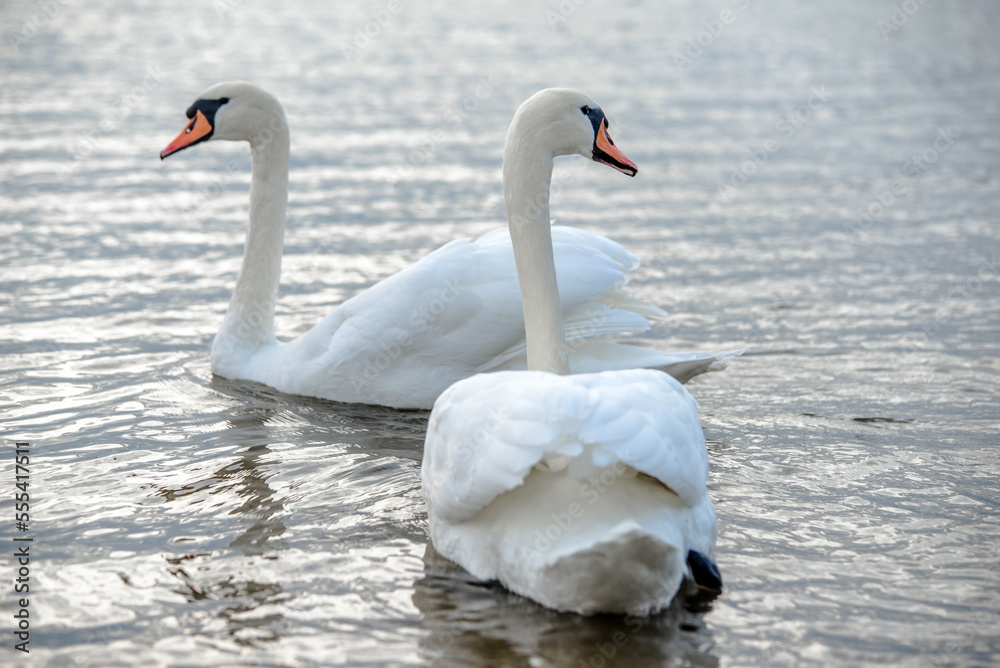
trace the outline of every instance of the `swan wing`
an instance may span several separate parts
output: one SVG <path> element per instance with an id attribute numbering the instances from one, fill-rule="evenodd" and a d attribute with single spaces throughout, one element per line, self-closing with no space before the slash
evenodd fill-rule
<path id="1" fill-rule="evenodd" d="M 652 370 L 641 370 L 562 376 L 539 372 L 502 372 L 478 375 L 453 385 L 437 400 L 428 426 L 422 471 L 423 490 L 430 514 L 450 524 L 469 520 L 499 496 L 521 485 L 534 467 L 542 463 L 551 470 L 565 470 L 575 478 L 585 479 L 618 462 L 654 478 L 675 492 L 688 507 L 699 506 L 707 495 L 708 458 L 694 398 L 672 377 Z"/>
<path id="2" fill-rule="evenodd" d="M 404 408 L 429 408 L 440 392 L 458 380 L 524 355 L 524 320 L 513 254 L 508 228 L 499 228 L 477 239 L 461 239 L 450 242 L 409 267 L 348 300 L 304 336 L 284 346 L 281 362 L 269 361 L 270 372 L 282 378 L 266 382 L 287 391 L 338 400 L 380 404 Z M 649 323 L 642 314 L 602 302 L 601 297 L 621 291 L 638 260 L 618 244 L 601 236 L 576 228 L 554 227 L 553 236 L 561 301 L 574 340 L 605 333 L 647 329 Z"/>

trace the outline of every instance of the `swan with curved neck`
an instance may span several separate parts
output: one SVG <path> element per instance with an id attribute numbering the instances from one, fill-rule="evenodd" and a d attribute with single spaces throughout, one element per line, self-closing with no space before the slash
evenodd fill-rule
<path id="1" fill-rule="evenodd" d="M 529 99 L 518 109 L 508 131 L 504 149 L 503 175 L 504 195 L 522 298 L 526 329 L 527 367 L 562 374 L 570 373 L 558 293 L 549 214 L 549 194 L 554 157 L 577 153 L 590 156 L 634 177 L 638 168 L 616 148 L 608 134 L 608 121 L 599 107 L 576 91 L 565 89 L 547 89 Z M 564 107 L 574 107 L 569 114 L 553 112 Z"/>
<path id="2" fill-rule="evenodd" d="M 208 140 L 248 141 L 252 155 L 249 219 L 243 261 L 228 311 L 212 345 L 211 371 L 223 377 L 261 382 L 281 391 L 347 402 L 378 404 L 401 408 L 430 408 L 435 398 L 453 382 L 480 372 L 525 368 L 529 360 L 547 360 L 544 365 L 562 373 L 639 367 L 658 368 L 683 380 L 717 367 L 725 355 L 702 352 L 667 353 L 596 339 L 596 335 L 648 330 L 650 318 L 662 317 L 663 312 L 628 295 L 622 288 L 639 261 L 615 242 L 582 230 L 548 225 L 548 196 L 553 161 L 532 142 L 535 135 L 563 136 L 560 119 L 549 114 L 544 105 L 521 107 L 504 148 L 504 192 L 510 225 L 474 240 L 460 239 L 444 245 L 415 264 L 344 302 L 304 335 L 287 343 L 276 339 L 274 325 L 287 203 L 290 136 L 283 108 L 275 97 L 251 83 L 231 82 L 210 87 L 189 107 L 185 129 L 160 153 L 161 159 Z M 611 142 L 603 112 L 595 104 L 581 104 L 571 122 L 587 144 L 562 146 L 634 176 L 635 168 Z M 559 275 L 562 318 L 553 318 L 551 294 Z M 525 247 L 515 264 L 511 241 Z M 518 273 L 527 292 L 522 313 Z M 552 89 L 539 93 L 539 99 L 566 94 Z M 527 259 L 539 252 L 542 262 Z M 551 328 L 558 321 L 562 333 Z M 567 357 L 566 339 L 572 343 Z"/>
<path id="3" fill-rule="evenodd" d="M 575 153 L 590 157 L 593 134 L 589 120 L 597 105 L 577 91 L 557 90 L 538 93 L 520 107 L 508 133 L 504 170 L 508 212 L 527 329 L 528 370 L 481 374 L 455 383 L 438 398 L 430 416 L 422 466 L 422 486 L 429 517 L 431 539 L 437 551 L 482 580 L 497 580 L 513 591 L 554 609 L 585 614 L 608 613 L 649 614 L 669 605 L 686 576 L 705 588 L 721 589 L 721 578 L 712 559 L 717 530 L 715 510 L 707 494 L 708 458 L 695 400 L 672 376 L 645 368 L 566 376 L 569 370 L 556 265 L 547 217 L 547 192 L 537 188 L 556 156 Z M 623 171 L 636 169 L 616 148 L 612 165 Z M 609 143 L 605 121 L 595 125 L 599 140 Z M 538 199 L 526 201 L 519 195 L 534 186 Z M 523 206 L 535 201 L 545 214 L 535 215 Z M 506 158 L 527 155 L 515 168 Z M 541 116 L 546 122 L 525 123 Z"/>

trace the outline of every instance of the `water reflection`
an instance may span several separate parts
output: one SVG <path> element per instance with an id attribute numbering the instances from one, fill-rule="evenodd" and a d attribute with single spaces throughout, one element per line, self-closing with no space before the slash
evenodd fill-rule
<path id="1" fill-rule="evenodd" d="M 269 540 L 279 538 L 286 529 L 280 520 L 272 520 L 273 516 L 282 510 L 282 501 L 267 484 L 268 475 L 264 466 L 268 461 L 270 433 L 266 423 L 279 412 L 272 408 L 249 406 L 233 411 L 233 415 L 224 421 L 235 445 L 242 448 L 237 457 L 221 465 L 209 476 L 174 487 L 156 487 L 155 495 L 163 498 L 164 502 L 184 501 L 193 496 L 195 504 L 207 500 L 202 494 L 223 496 L 230 493 L 243 502 L 229 511 L 229 515 L 238 516 L 250 526 L 228 545 L 249 556 L 262 554 L 268 549 L 282 549 L 280 544 L 267 545 Z"/>
<path id="2" fill-rule="evenodd" d="M 1000 665 L 997 493 L 998 254 L 996 129 L 1000 107 L 1000 3 L 925 3 L 891 36 L 878 34 L 890 3 L 728 2 L 738 19 L 683 70 L 673 60 L 720 15 L 698 1 L 582 3 L 554 30 L 538 2 L 406 4 L 354 63 L 342 53 L 380 2 L 287 3 L 200 3 L 185 13 L 186 31 L 168 31 L 177 9 L 166 2 L 71 4 L 0 62 L 2 73 L 0 243 L 0 399 L 6 436 L 33 442 L 32 486 L 37 486 L 37 629 L 30 659 L 37 665 L 554 665 L 598 665 L 616 630 L 626 634 L 613 662 L 766 665 Z M 291 193 L 278 321 L 286 338 L 304 332 L 335 304 L 450 240 L 496 227 L 504 218 L 499 158 L 511 113 L 527 95 L 548 84 L 583 87 L 608 107 L 619 140 L 643 171 L 625 184 L 579 159 L 556 165 L 553 217 L 612 237 L 643 258 L 632 288 L 672 314 L 635 343 L 666 349 L 750 347 L 729 371 L 693 381 L 711 451 L 711 493 L 721 520 L 717 552 L 730 587 L 706 616 L 678 604 L 633 634 L 627 623 L 557 615 L 456 573 L 425 566 L 426 517 L 420 497 L 419 466 L 427 414 L 334 404 L 211 377 L 207 357 L 239 268 L 247 201 L 246 148 L 230 145 L 189 157 L 188 170 L 164 170 L 154 156 L 175 131 L 177 108 L 214 81 L 248 77 L 284 100 L 293 131 Z M 747 161 L 815 84 L 834 96 L 762 163 Z M 101 123 L 155 64 L 168 75 L 110 129 Z M 915 179 L 900 168 L 950 126 L 959 140 Z M 898 176 L 908 190 L 861 230 L 858 215 Z M 497 92 L 453 124 L 448 116 L 487 76 Z M 40 3 L 14 0 L 2 9 L 14 35 Z M 755 171 L 735 193 L 716 188 L 745 167 Z"/>
<path id="3" fill-rule="evenodd" d="M 652 617 L 601 615 L 590 617 L 553 612 L 494 584 L 475 581 L 461 568 L 442 557 L 429 544 L 424 556 L 425 574 L 414 586 L 413 602 L 422 614 L 420 625 L 427 633 L 421 642 L 421 649 L 429 663 L 436 666 L 502 665 L 596 668 L 608 666 L 663 666 L 679 661 L 691 666 L 718 666 L 712 635 L 704 615 L 712 609 L 712 598 L 701 598 L 696 586 L 688 582 L 668 609 Z"/>
<path id="4" fill-rule="evenodd" d="M 280 516 L 284 506 L 282 498 L 267 483 L 272 474 L 267 469 L 273 459 L 269 443 L 273 437 L 267 423 L 281 412 L 278 407 L 257 405 L 241 405 L 224 421 L 228 428 L 225 432 L 241 449 L 235 458 L 226 461 L 208 476 L 174 488 L 161 487 L 154 493 L 168 503 L 202 503 L 228 497 L 240 503 L 226 513 L 246 528 L 225 545 L 246 557 L 276 558 L 275 553 L 286 548 L 282 537 L 287 529 Z M 192 604 L 213 601 L 224 603 L 215 612 L 216 617 L 226 628 L 226 634 L 237 644 L 250 646 L 278 640 L 283 615 L 274 606 L 265 614 L 258 614 L 258 609 L 284 599 L 280 583 L 240 578 L 228 570 L 216 578 L 203 576 L 213 553 L 197 552 L 166 557 L 167 572 L 181 583 L 180 593 Z"/>
<path id="5" fill-rule="evenodd" d="M 242 515 L 252 524 L 243 533 L 230 543 L 230 547 L 238 549 L 246 556 L 258 555 L 274 549 L 283 549 L 279 539 L 285 531 L 285 526 L 280 519 L 271 519 L 284 508 L 280 498 L 275 498 L 274 491 L 268 487 L 265 477 L 258 473 L 257 464 L 263 454 L 269 452 L 266 445 L 250 447 L 244 454 L 241 460 L 219 471 L 217 475 L 237 475 L 241 480 L 235 493 L 244 499 L 244 504 L 229 513 Z"/>
<path id="6" fill-rule="evenodd" d="M 247 407 L 248 412 L 261 414 L 261 426 L 267 426 L 271 438 L 302 437 L 320 442 L 342 442 L 346 440 L 366 452 L 400 455 L 419 461 L 426 427 L 428 412 L 415 410 L 397 410 L 379 406 L 341 403 L 318 398 L 284 394 L 262 384 L 245 381 L 234 381 L 213 375 L 210 385 L 215 392 L 229 396 Z M 235 428 L 240 425 L 230 422 Z"/>

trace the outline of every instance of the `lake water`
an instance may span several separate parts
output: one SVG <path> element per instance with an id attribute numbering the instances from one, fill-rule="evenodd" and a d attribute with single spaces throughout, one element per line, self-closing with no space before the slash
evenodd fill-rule
<path id="1" fill-rule="evenodd" d="M 97 3 L 7 1 L 0 10 L 0 174 L 0 405 L 2 410 L 0 664 L 41 666 L 666 666 L 820 665 L 981 666 L 1000 664 L 1000 264 L 1000 6 L 991 2 L 591 1 L 470 3 L 449 1 Z M 556 85 L 583 88 L 607 110 L 616 142 L 641 168 L 634 180 L 576 157 L 558 161 L 553 216 L 612 237 L 643 257 L 633 291 L 672 313 L 638 341 L 667 350 L 749 348 L 729 369 L 689 383 L 702 408 L 721 532 L 716 554 L 727 588 L 714 601 L 688 596 L 652 619 L 585 618 L 552 613 L 498 589 L 477 584 L 427 551 L 427 519 L 419 494 L 419 465 L 427 414 L 323 402 L 211 377 L 207 353 L 232 291 L 242 250 L 250 166 L 246 145 L 211 142 L 160 162 L 157 153 L 183 128 L 185 108 L 210 84 L 234 78 L 256 81 L 284 101 L 292 133 L 289 217 L 277 327 L 281 337 L 298 336 L 341 301 L 456 237 L 479 234 L 504 222 L 499 163 L 504 134 L 517 104 L 539 88 Z M 15 651 L 14 536 L 31 537 L 30 655 Z M 31 530 L 14 531 L 14 443 L 30 441 Z"/>

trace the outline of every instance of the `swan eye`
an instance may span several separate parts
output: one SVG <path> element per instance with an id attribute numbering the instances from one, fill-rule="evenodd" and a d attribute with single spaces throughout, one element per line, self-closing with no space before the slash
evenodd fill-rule
<path id="1" fill-rule="evenodd" d="M 589 115 L 592 111 L 590 107 L 585 105 L 581 107 L 581 112 L 585 115 Z"/>
<path id="2" fill-rule="evenodd" d="M 229 102 L 227 101 L 230 101 L 230 98 L 226 97 L 223 97 L 218 100 L 220 104 L 224 104 Z"/>

